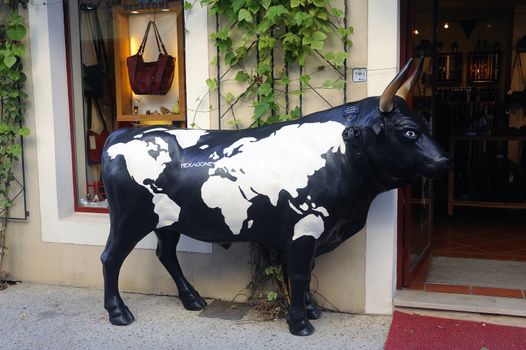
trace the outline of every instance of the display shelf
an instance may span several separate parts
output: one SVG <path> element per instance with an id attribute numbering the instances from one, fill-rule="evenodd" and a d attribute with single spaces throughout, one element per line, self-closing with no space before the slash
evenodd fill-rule
<path id="1" fill-rule="evenodd" d="M 447 84 L 462 84 L 462 67 L 463 57 L 462 53 L 458 52 L 452 52 L 450 53 L 441 53 L 437 54 L 437 82 L 442 85 Z"/>
<path id="2" fill-rule="evenodd" d="M 142 121 L 167 121 L 184 122 L 187 120 L 183 114 L 140 114 L 136 115 L 130 114 L 126 114 L 124 115 L 120 115 L 119 121 L 133 122 Z"/>
<path id="3" fill-rule="evenodd" d="M 501 52 L 470 52 L 468 55 L 468 79 L 470 83 L 496 83 L 500 80 Z"/>
<path id="4" fill-rule="evenodd" d="M 177 122 L 183 126 L 186 119 L 185 75 L 184 68 L 185 64 L 184 45 L 183 11 L 181 2 L 170 2 L 165 4 L 165 8 L 143 9 L 137 9 L 127 6 L 117 5 L 113 7 L 113 23 L 115 39 L 114 47 L 115 63 L 116 97 L 116 118 L 118 122 L 164 121 L 169 122 Z M 149 95 L 135 95 L 132 90 L 129 82 L 126 58 L 132 55 L 130 40 L 130 16 L 137 16 L 146 15 L 150 14 L 168 14 L 173 15 L 173 19 L 176 24 L 176 38 L 171 38 L 174 42 L 175 50 L 171 50 L 169 54 L 175 57 L 175 72 L 171 90 L 176 91 L 177 98 L 180 110 L 180 114 L 133 114 L 133 101 L 140 97 Z M 177 102 L 175 100 L 168 102 L 162 102 L 166 105 L 172 105 Z"/>
<path id="5" fill-rule="evenodd" d="M 488 142 L 504 142 L 517 141 L 526 142 L 526 136 L 511 135 L 493 136 L 490 135 L 486 136 L 454 136 L 450 137 L 450 156 L 452 160 L 452 165 L 449 170 L 448 179 L 448 215 L 454 215 L 454 207 L 472 207 L 495 208 L 526 209 L 526 202 L 514 201 L 499 201 L 477 200 L 465 198 L 466 199 L 460 199 L 455 197 L 455 161 L 456 146 L 458 142 L 475 142 L 482 143 L 482 149 L 485 150 Z"/>

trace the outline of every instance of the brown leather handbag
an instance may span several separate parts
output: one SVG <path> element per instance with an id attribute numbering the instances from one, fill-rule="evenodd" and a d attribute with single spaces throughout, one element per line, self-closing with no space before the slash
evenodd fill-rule
<path id="1" fill-rule="evenodd" d="M 174 76 L 175 58 L 168 54 L 162 41 L 157 27 L 154 21 L 150 21 L 147 26 L 144 37 L 136 54 L 127 58 L 128 74 L 131 87 L 134 93 L 140 95 L 165 95 L 170 89 Z M 159 54 L 157 61 L 151 62 L 144 62 L 143 55 L 151 26 L 153 27 Z"/>

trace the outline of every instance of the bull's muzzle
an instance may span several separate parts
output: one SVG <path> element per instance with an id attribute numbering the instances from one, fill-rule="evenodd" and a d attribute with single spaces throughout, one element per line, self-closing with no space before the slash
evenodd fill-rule
<path id="1" fill-rule="evenodd" d="M 451 163 L 450 158 L 446 156 L 441 156 L 434 159 L 428 164 L 426 165 L 425 170 L 423 176 L 426 177 L 435 179 L 444 176 L 448 171 L 450 167 Z"/>

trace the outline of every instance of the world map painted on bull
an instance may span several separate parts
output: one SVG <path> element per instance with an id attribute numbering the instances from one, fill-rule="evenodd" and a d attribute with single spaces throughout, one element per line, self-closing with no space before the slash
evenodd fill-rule
<path id="1" fill-rule="evenodd" d="M 248 210 L 252 204 L 251 200 L 258 195 L 266 196 L 272 205 L 276 206 L 281 191 L 286 191 L 295 200 L 298 196 L 298 190 L 307 187 L 309 177 L 326 165 L 326 159 L 322 156 L 329 152 L 345 154 L 345 145 L 341 136 L 345 126 L 337 122 L 329 121 L 318 123 L 308 123 L 284 126 L 266 137 L 259 139 L 252 137 L 241 138 L 219 152 L 214 152 L 208 156 L 208 161 L 197 164 L 186 164 L 180 168 L 189 170 L 205 165 L 209 168 L 208 175 L 201 188 L 201 196 L 205 204 L 212 209 L 219 208 L 226 224 L 234 235 L 239 235 L 245 222 L 248 230 L 254 222 L 248 216 Z M 153 196 L 154 211 L 159 217 L 157 228 L 168 226 L 178 221 L 181 209 L 162 189 L 155 186 L 155 182 L 171 161 L 168 150 L 168 145 L 157 132 L 155 137 L 142 140 L 143 134 L 136 135 L 134 140 L 124 143 L 115 144 L 108 149 L 109 159 L 113 159 L 118 155 L 125 157 L 127 170 L 136 183 L 146 188 Z M 289 201 L 290 208 L 302 216 L 294 227 L 293 239 L 308 235 L 318 238 L 324 231 L 323 218 L 328 216 L 327 210 L 313 202 L 309 195 L 307 200 L 296 207 Z M 206 135 L 207 131 L 193 130 L 171 130 L 163 128 L 155 128 L 145 132 L 160 131 L 175 136 L 181 148 L 186 149 L 199 146 L 188 151 L 200 153 L 214 143 L 212 138 L 208 137 L 206 142 L 200 142 L 201 136 Z"/>
<path id="2" fill-rule="evenodd" d="M 268 197 L 272 205 L 276 207 L 280 191 L 286 191 L 295 199 L 298 195 L 298 190 L 307 187 L 308 178 L 325 165 L 326 160 L 321 156 L 331 151 L 345 153 L 345 145 L 341 136 L 344 128 L 342 124 L 330 121 L 323 123 L 309 123 L 285 126 L 265 138 L 258 140 L 251 137 L 239 139 L 233 144 L 223 150 L 223 157 L 215 161 L 215 167 L 209 170 L 210 178 L 202 185 L 202 199 L 211 208 L 219 208 L 233 234 L 239 234 L 247 217 L 248 208 L 253 204 L 249 201 L 259 194 Z M 320 215 L 315 218 L 306 216 L 297 223 L 293 239 L 303 235 L 311 235 L 317 238 L 323 231 L 323 221 L 321 215 L 328 215 L 325 208 L 319 207 L 317 211 Z M 289 203 L 293 209 L 299 210 Z"/>

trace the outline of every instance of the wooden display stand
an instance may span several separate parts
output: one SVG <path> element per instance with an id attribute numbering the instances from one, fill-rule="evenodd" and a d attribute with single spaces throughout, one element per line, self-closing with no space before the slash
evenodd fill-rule
<path id="1" fill-rule="evenodd" d="M 165 8 L 161 9 L 152 9 L 124 10 L 122 6 L 113 6 L 113 21 L 115 42 L 114 44 L 115 66 L 116 92 L 116 118 L 118 122 L 138 122 L 147 124 L 149 122 L 165 122 L 169 124 L 176 121 L 179 127 L 185 127 L 186 119 L 186 101 L 185 86 L 184 57 L 183 37 L 184 33 L 183 22 L 183 11 L 181 2 L 169 2 Z M 175 17 L 177 27 L 176 52 L 168 52 L 175 57 L 175 74 L 172 86 L 175 84 L 177 88 L 179 104 L 179 114 L 133 114 L 133 94 L 128 76 L 128 72 L 126 59 L 133 54 L 130 51 L 129 16 L 137 14 L 146 14 L 148 13 L 173 13 Z"/>

